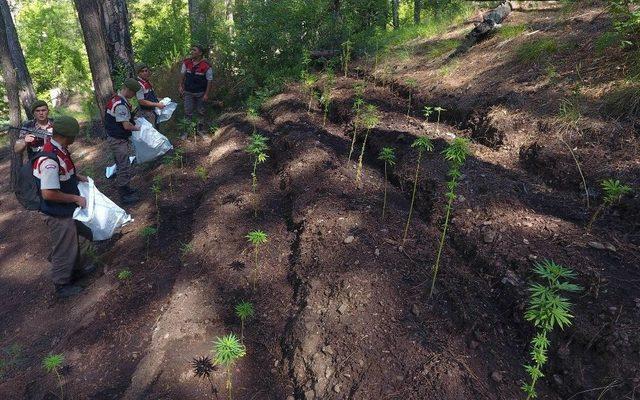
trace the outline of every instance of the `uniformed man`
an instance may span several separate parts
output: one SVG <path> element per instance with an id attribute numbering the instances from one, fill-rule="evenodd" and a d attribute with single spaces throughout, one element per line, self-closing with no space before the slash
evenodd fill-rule
<path id="1" fill-rule="evenodd" d="M 26 122 L 22 125 L 22 129 L 35 130 L 51 133 L 53 129 L 53 121 L 49 119 L 49 109 L 47 103 L 42 100 L 37 100 L 32 104 L 31 109 L 34 119 Z M 25 149 L 27 150 L 27 155 L 30 159 L 37 152 L 41 151 L 45 143 L 45 139 L 36 136 L 24 130 L 20 130 L 19 137 L 14 146 L 15 153 L 24 153 Z"/>
<path id="2" fill-rule="evenodd" d="M 120 199 L 123 205 L 133 204 L 139 200 L 135 190 L 130 187 L 129 185 L 133 172 L 129 159 L 129 139 L 133 131 L 137 131 L 141 128 L 136 125 L 132 113 L 132 108 L 128 100 L 132 98 L 142 88 L 139 82 L 132 78 L 127 78 L 118 92 L 107 102 L 104 120 L 104 124 L 107 135 L 107 139 L 116 162 L 117 168 L 115 183 L 118 188 Z"/>
<path id="3" fill-rule="evenodd" d="M 85 239 L 91 240 L 91 231 L 85 226 L 72 218 L 75 208 L 86 206 L 86 199 L 80 195 L 78 188 L 78 181 L 87 181 L 86 177 L 77 173 L 68 148 L 74 141 L 79 132 L 79 124 L 75 118 L 64 116 L 55 120 L 53 124 L 53 134 L 50 140 L 44 142 L 43 149 L 48 155 L 37 158 L 33 163 L 33 175 L 38 180 L 41 193 L 41 201 L 40 210 L 44 215 L 46 224 L 50 233 L 52 248 L 49 258 L 51 265 L 51 276 L 55 287 L 55 291 L 58 297 L 67 297 L 80 293 L 83 288 L 73 284 L 73 279 L 81 276 L 92 271 L 96 267 L 92 265 L 84 267 L 81 247 L 89 246 Z"/>
<path id="4" fill-rule="evenodd" d="M 152 85 L 149 81 L 149 78 L 151 73 L 149 67 L 144 63 L 138 63 L 135 68 L 137 75 L 137 82 L 141 85 L 141 89 L 136 93 L 136 97 L 140 106 L 139 114 L 153 125 L 156 125 L 157 114 L 155 112 L 155 108 L 163 109 L 165 105 L 159 102 Z"/>
<path id="5" fill-rule="evenodd" d="M 208 61 L 203 58 L 205 49 L 202 45 L 194 45 L 191 49 L 191 57 L 184 60 L 181 67 L 181 73 L 182 75 L 178 89 L 180 94 L 184 99 L 184 103 L 185 117 L 191 119 L 193 118 L 194 109 L 201 117 L 205 114 L 204 102 L 209 101 L 209 97 L 212 89 L 213 71 Z"/>

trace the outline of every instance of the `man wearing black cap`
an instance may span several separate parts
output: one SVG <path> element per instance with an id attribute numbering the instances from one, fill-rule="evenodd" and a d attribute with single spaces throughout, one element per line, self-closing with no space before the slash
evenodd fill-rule
<path id="1" fill-rule="evenodd" d="M 107 104 L 105 113 L 104 122 L 105 129 L 108 136 L 107 140 L 114 156 L 117 168 L 115 183 L 118 188 L 122 205 L 128 205 L 137 202 L 139 199 L 135 191 L 129 187 L 129 183 L 132 177 L 133 169 L 130 164 L 129 159 L 129 139 L 133 131 L 137 131 L 141 128 L 136 125 L 132 113 L 132 108 L 128 100 L 132 98 L 142 88 L 139 82 L 132 78 L 127 78 L 118 93 L 111 98 Z"/>
<path id="2" fill-rule="evenodd" d="M 50 140 L 45 143 L 41 155 L 33 163 L 33 174 L 39 184 L 41 195 L 40 211 L 45 215 L 45 221 L 50 233 L 52 248 L 49 258 L 51 265 L 51 277 L 55 285 L 56 294 L 60 297 L 67 297 L 80 293 L 82 288 L 73 284 L 72 279 L 92 271 L 96 266 L 83 267 L 82 247 L 88 244 L 84 239 L 91 240 L 91 231 L 85 226 L 72 218 L 75 208 L 86 206 L 86 199 L 80 195 L 78 188 L 78 181 L 87 181 L 86 177 L 77 173 L 68 148 L 74 141 L 79 132 L 79 124 L 75 118 L 64 116 L 57 119 L 53 124 L 53 134 Z"/>
<path id="3" fill-rule="evenodd" d="M 29 158 L 41 150 L 45 143 L 45 139 L 33 135 L 24 130 L 39 130 L 45 132 L 51 133 L 53 128 L 52 122 L 49 118 L 49 109 L 47 103 L 42 100 L 37 100 L 31 105 L 31 109 L 34 119 L 26 122 L 22 125 L 23 130 L 20 133 L 19 137 L 14 146 L 15 153 L 23 153 L 26 148 Z"/>
<path id="4" fill-rule="evenodd" d="M 182 75 L 178 89 L 180 94 L 184 99 L 185 118 L 192 119 L 194 110 L 195 109 L 201 117 L 205 114 L 204 103 L 208 101 L 212 87 L 213 71 L 208 61 L 203 58 L 204 52 L 204 47 L 200 45 L 194 45 L 191 49 L 191 57 L 184 60 L 181 67 L 181 73 Z"/>
<path id="5" fill-rule="evenodd" d="M 141 85 L 141 89 L 136 92 L 136 97 L 140 106 L 139 114 L 152 124 L 155 126 L 157 117 L 155 112 L 155 108 L 163 109 L 165 105 L 159 102 L 152 85 L 149 81 L 149 78 L 151 73 L 149 67 L 144 63 L 138 63 L 135 67 L 137 75 L 137 82 Z"/>

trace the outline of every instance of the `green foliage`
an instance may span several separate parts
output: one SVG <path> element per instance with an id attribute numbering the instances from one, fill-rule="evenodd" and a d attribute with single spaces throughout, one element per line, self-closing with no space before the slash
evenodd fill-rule
<path id="1" fill-rule="evenodd" d="M 335 76 L 334 71 L 330 68 L 326 68 L 324 75 L 324 81 L 322 91 L 319 100 L 323 108 L 323 126 L 325 126 L 332 99 L 332 95 L 333 87 L 335 84 Z"/>
<path id="2" fill-rule="evenodd" d="M 631 120 L 640 117 L 640 82 L 622 82 L 616 86 L 604 95 L 604 111 L 608 116 L 617 117 L 623 117 Z"/>
<path id="3" fill-rule="evenodd" d="M 146 226 L 140 230 L 140 235 L 145 241 L 145 246 L 146 250 L 145 253 L 146 255 L 145 257 L 148 261 L 149 250 L 150 240 L 152 236 L 156 235 L 158 231 L 156 227 L 152 226 Z"/>
<path id="4" fill-rule="evenodd" d="M 537 39 L 531 40 L 521 44 L 516 53 L 517 59 L 522 62 L 538 62 L 557 52 L 559 48 L 557 41 L 553 38 L 541 38 Z"/>
<path id="5" fill-rule="evenodd" d="M 509 25 L 503 26 L 498 30 L 497 34 L 500 38 L 505 40 L 510 39 L 517 37 L 526 32 L 528 28 L 526 24 L 517 24 L 513 25 Z"/>
<path id="6" fill-rule="evenodd" d="M 355 83 L 354 86 L 355 98 L 353 107 L 354 113 L 354 128 L 351 145 L 348 158 L 348 162 L 350 162 L 355 146 L 357 138 L 358 127 L 360 126 L 361 122 L 361 112 L 363 107 L 365 103 L 363 98 L 365 89 L 365 85 L 362 83 Z"/>
<path id="7" fill-rule="evenodd" d="M 257 165 L 266 162 L 268 156 L 266 153 L 270 147 L 267 144 L 268 138 L 256 132 L 251 135 L 249 143 L 245 149 L 246 152 L 250 154 L 253 159 L 252 182 L 252 189 L 255 194 L 258 182 L 257 175 Z"/>
<path id="8" fill-rule="evenodd" d="M 254 249 L 254 262 L 253 285 L 254 291 L 255 289 L 257 280 L 257 276 L 259 265 L 259 247 L 264 244 L 268 242 L 268 237 L 266 233 L 261 230 L 250 231 L 246 236 L 246 239 L 253 245 Z"/>
<path id="9" fill-rule="evenodd" d="M 188 254 L 192 253 L 194 248 L 193 249 L 193 244 L 189 243 L 182 243 L 180 247 L 180 252 L 182 257 L 186 256 Z"/>
<path id="10" fill-rule="evenodd" d="M 309 97 L 308 108 L 307 112 L 309 113 L 311 110 L 313 99 L 314 90 L 317 80 L 317 76 L 313 74 L 308 73 L 307 71 L 303 71 L 301 76 L 302 86 L 304 91 L 307 95 Z"/>
<path id="11" fill-rule="evenodd" d="M 194 139 L 196 138 L 198 132 L 197 131 L 197 122 L 194 120 L 187 118 L 181 118 L 183 119 L 179 120 L 177 124 L 178 128 L 187 139 L 191 135 L 193 135 Z"/>
<path id="12" fill-rule="evenodd" d="M 394 166 L 396 162 L 395 149 L 391 147 L 383 147 L 379 154 L 378 159 L 384 162 L 384 193 L 383 200 L 382 219 L 384 220 L 386 208 L 387 198 L 388 167 L 389 166 Z"/>
<path id="13" fill-rule="evenodd" d="M 611 13 L 613 17 L 613 23 L 615 31 L 619 34 L 621 40 L 621 44 L 626 47 L 630 47 L 638 44 L 638 40 L 640 37 L 640 0 L 608 0 L 611 6 Z"/>
<path id="14" fill-rule="evenodd" d="M 235 306 L 235 313 L 237 317 L 241 320 L 241 340 L 243 340 L 244 325 L 246 320 L 253 318 L 254 314 L 254 308 L 252 302 L 242 301 Z"/>
<path id="15" fill-rule="evenodd" d="M 442 39 L 444 40 L 439 40 L 430 44 L 426 50 L 426 54 L 425 55 L 429 58 L 433 59 L 441 57 L 451 52 L 457 48 L 461 44 L 461 40 L 455 39 Z"/>
<path id="16" fill-rule="evenodd" d="M 204 182 L 206 182 L 206 181 L 208 177 L 208 171 L 205 167 L 201 166 L 197 166 L 195 170 L 196 176 Z"/>
<path id="17" fill-rule="evenodd" d="M 447 185 L 448 190 L 446 194 L 447 202 L 445 213 L 445 222 L 444 220 L 442 231 L 433 271 L 432 282 L 430 292 L 430 297 L 432 296 L 435 287 L 435 283 L 439 269 L 440 261 L 448 227 L 451 213 L 453 208 L 453 202 L 456 198 L 455 191 L 462 175 L 460 170 L 470 152 L 469 147 L 469 140 L 465 138 L 456 137 L 443 152 L 444 158 L 449 163 L 450 167 L 448 174 L 449 178 Z"/>
<path id="18" fill-rule="evenodd" d="M 352 42 L 349 40 L 347 40 L 341 44 L 342 50 L 341 60 L 343 72 L 344 72 L 344 77 L 346 78 L 348 74 L 348 69 L 351 58 L 352 46 Z"/>
<path id="19" fill-rule="evenodd" d="M 427 151 L 433 151 L 433 146 L 432 142 L 429 138 L 425 137 L 418 138 L 412 143 L 411 147 L 418 149 L 418 156 L 416 164 L 416 170 L 414 180 L 411 203 L 410 204 L 410 208 L 406 224 L 405 225 L 402 242 L 403 246 L 407 237 L 411 219 L 415 201 L 415 197 L 417 190 L 418 181 L 421 161 L 423 153 Z"/>
<path id="20" fill-rule="evenodd" d="M 132 278 L 132 274 L 133 275 L 131 271 L 127 269 L 123 269 L 119 271 L 117 275 L 117 278 L 122 281 L 126 281 Z"/>
<path id="21" fill-rule="evenodd" d="M 601 213 L 605 209 L 621 201 L 623 196 L 634 191 L 630 186 L 623 184 L 618 180 L 610 179 L 606 179 L 601 182 L 601 186 L 604 194 L 603 198 L 603 202 L 593 214 L 587 226 L 587 231 L 590 231 L 593 224 Z"/>
<path id="22" fill-rule="evenodd" d="M 60 369 L 62 368 L 64 361 L 64 354 L 50 354 L 43 359 L 42 364 L 43 369 L 48 373 L 54 373 L 58 381 L 61 393 L 61 399 L 64 399 L 64 394 L 62 382 L 62 379 L 60 375 Z"/>
<path id="23" fill-rule="evenodd" d="M 378 109 L 375 105 L 371 104 L 365 104 L 360 115 L 360 123 L 365 129 L 365 137 L 364 137 L 358 161 L 356 172 L 356 176 L 355 181 L 357 186 L 360 186 L 361 182 L 361 176 L 363 165 L 363 159 L 366 146 L 367 139 L 370 132 L 379 122 L 380 118 Z"/>
<path id="24" fill-rule="evenodd" d="M 232 374 L 233 366 L 238 360 L 246 355 L 246 348 L 234 334 L 231 334 L 216 338 L 213 349 L 214 357 L 214 364 L 224 366 L 226 370 L 226 386 L 230 400 L 232 397 Z"/>
<path id="25" fill-rule="evenodd" d="M 571 324 L 572 316 L 570 312 L 571 303 L 560 294 L 564 292 L 577 292 L 583 290 L 580 286 L 570 283 L 569 279 L 575 279 L 576 275 L 572 270 L 564 267 L 550 260 L 546 260 L 535 265 L 534 272 L 539 278 L 543 280 L 543 284 L 532 282 L 529 287 L 530 296 L 529 305 L 525 313 L 525 319 L 533 324 L 539 330 L 531 342 L 531 353 L 532 363 L 524 366 L 530 377 L 530 382 L 523 385 L 522 389 L 529 399 L 536 398 L 537 394 L 535 388 L 537 380 L 543 376 L 542 367 L 547 363 L 550 343 L 548 336 L 556 327 L 563 329 Z"/>
<path id="26" fill-rule="evenodd" d="M 610 48 L 620 43 L 620 36 L 618 32 L 614 32 L 608 31 L 610 32 L 605 32 L 600 35 L 595 41 L 594 45 L 595 49 L 597 55 L 604 55 L 605 51 Z"/>

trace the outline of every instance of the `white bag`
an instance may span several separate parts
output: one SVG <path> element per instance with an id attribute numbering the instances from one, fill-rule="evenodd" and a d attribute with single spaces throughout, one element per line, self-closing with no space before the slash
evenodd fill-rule
<path id="1" fill-rule="evenodd" d="M 114 233 L 124 225 L 132 220 L 131 216 L 97 189 L 92 178 L 88 178 L 88 182 L 78 182 L 78 188 L 81 196 L 86 199 L 86 208 L 77 207 L 72 218 L 79 221 L 91 229 L 94 241 L 106 240 L 112 237 Z"/>
<path id="2" fill-rule="evenodd" d="M 117 171 L 117 166 L 118 165 L 114 164 L 105 168 L 105 175 L 107 179 L 108 179 L 115 175 Z M 133 163 L 136 157 L 134 156 L 130 156 L 129 158 L 130 164 L 134 164 Z"/>
<path id="3" fill-rule="evenodd" d="M 136 159 L 139 164 L 156 159 L 156 158 L 160 157 L 173 148 L 169 140 L 155 129 L 150 122 L 143 118 L 136 118 L 135 123 L 142 128 L 138 131 L 133 131 L 132 136 L 132 141 L 135 149 Z"/>
<path id="4" fill-rule="evenodd" d="M 156 124 L 169 120 L 177 107 L 177 103 L 171 101 L 171 98 L 166 97 L 159 101 L 166 106 L 162 110 L 158 108 L 155 109 L 157 116 Z"/>

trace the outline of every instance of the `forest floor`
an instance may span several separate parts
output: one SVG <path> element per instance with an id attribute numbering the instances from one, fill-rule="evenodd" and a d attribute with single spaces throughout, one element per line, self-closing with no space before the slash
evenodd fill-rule
<path id="1" fill-rule="evenodd" d="M 533 327 L 523 319 L 534 262 L 549 259 L 575 270 L 584 291 L 572 297 L 574 325 L 552 334 L 549 361 L 538 387 L 542 399 L 634 399 L 640 388 L 640 200 L 636 192 L 605 213 L 589 234 L 584 226 L 601 200 L 598 181 L 611 177 L 640 187 L 639 134 L 632 118 L 614 118 L 602 111 L 607 92 L 623 81 L 615 58 L 594 55 L 594 40 L 611 25 L 602 9 L 594 8 L 565 13 L 560 10 L 514 11 L 504 26 L 526 26 L 516 37 L 493 36 L 452 61 L 446 52 L 472 27 L 471 20 L 436 38 L 410 42 L 396 52 L 410 56 L 358 62 L 350 76 L 337 78 L 326 124 L 315 100 L 308 114 L 309 95 L 295 84 L 265 103 L 260 117 L 250 120 L 242 113 L 227 113 L 218 118 L 215 135 L 177 143 L 185 152 L 184 165 L 158 163 L 139 167 L 133 186 L 140 188 L 143 200 L 129 210 L 136 219 L 112 240 L 95 245 L 103 271 L 85 281 L 86 293 L 67 301 L 55 301 L 47 272 L 48 234 L 35 213 L 22 211 L 4 181 L 0 187 L 0 399 L 59 399 L 57 379 L 41 370 L 41 359 L 51 352 L 66 355 L 62 378 L 66 399 L 215 399 L 208 382 L 194 376 L 189 363 L 196 357 L 210 355 L 214 338 L 241 329 L 232 309 L 239 300 L 252 301 L 257 313 L 244 330 L 247 354 L 233 369 L 235 399 L 521 399 Z M 471 138 L 473 153 L 465 164 L 434 296 L 429 299 L 431 272 L 444 214 L 447 164 L 440 153 L 454 135 Z M 351 142 L 355 83 L 365 83 L 364 100 L 380 109 L 380 123 L 372 129 L 365 150 L 362 189 L 355 187 L 355 164 L 347 160 Z M 73 146 L 81 170 L 99 178 L 111 160 L 105 143 L 94 138 Z M 406 244 L 400 241 L 408 212 L 417 153 L 409 145 L 423 135 L 432 139 L 436 149 L 423 157 L 414 217 Z M 251 161 L 244 149 L 254 128 L 269 138 L 269 159 L 258 167 L 258 187 L 254 195 L 251 185 Z M 556 50 L 526 63 L 516 56 L 527 40 L 556 40 Z M 259 228 L 270 238 L 260 254 L 255 289 L 253 252 L 244 235 Z M 377 154 L 383 146 L 396 147 L 397 163 L 386 180 Z M 441 124 L 425 121 L 420 111 L 424 105 L 445 107 Z M 571 153 L 565 143 L 577 154 L 589 188 L 590 209 Z M 219 398 L 226 398 L 223 370 L 211 375 Z M 558 111 L 567 98 L 576 104 L 571 124 Z M 388 214 L 381 220 L 383 186 L 389 186 Z M 0 173 L 9 176 L 7 148 L 1 151 Z M 108 195 L 116 194 L 107 179 L 97 178 L 98 187 Z M 147 243 L 140 233 L 148 225 L 159 229 Z M 157 202 L 150 188 L 154 179 L 163 183 Z M 407 116 L 408 92 L 412 91 L 414 112 Z M 116 278 L 123 268 L 133 273 L 127 281 Z M 195 173 L 201 165 L 208 175 Z"/>

